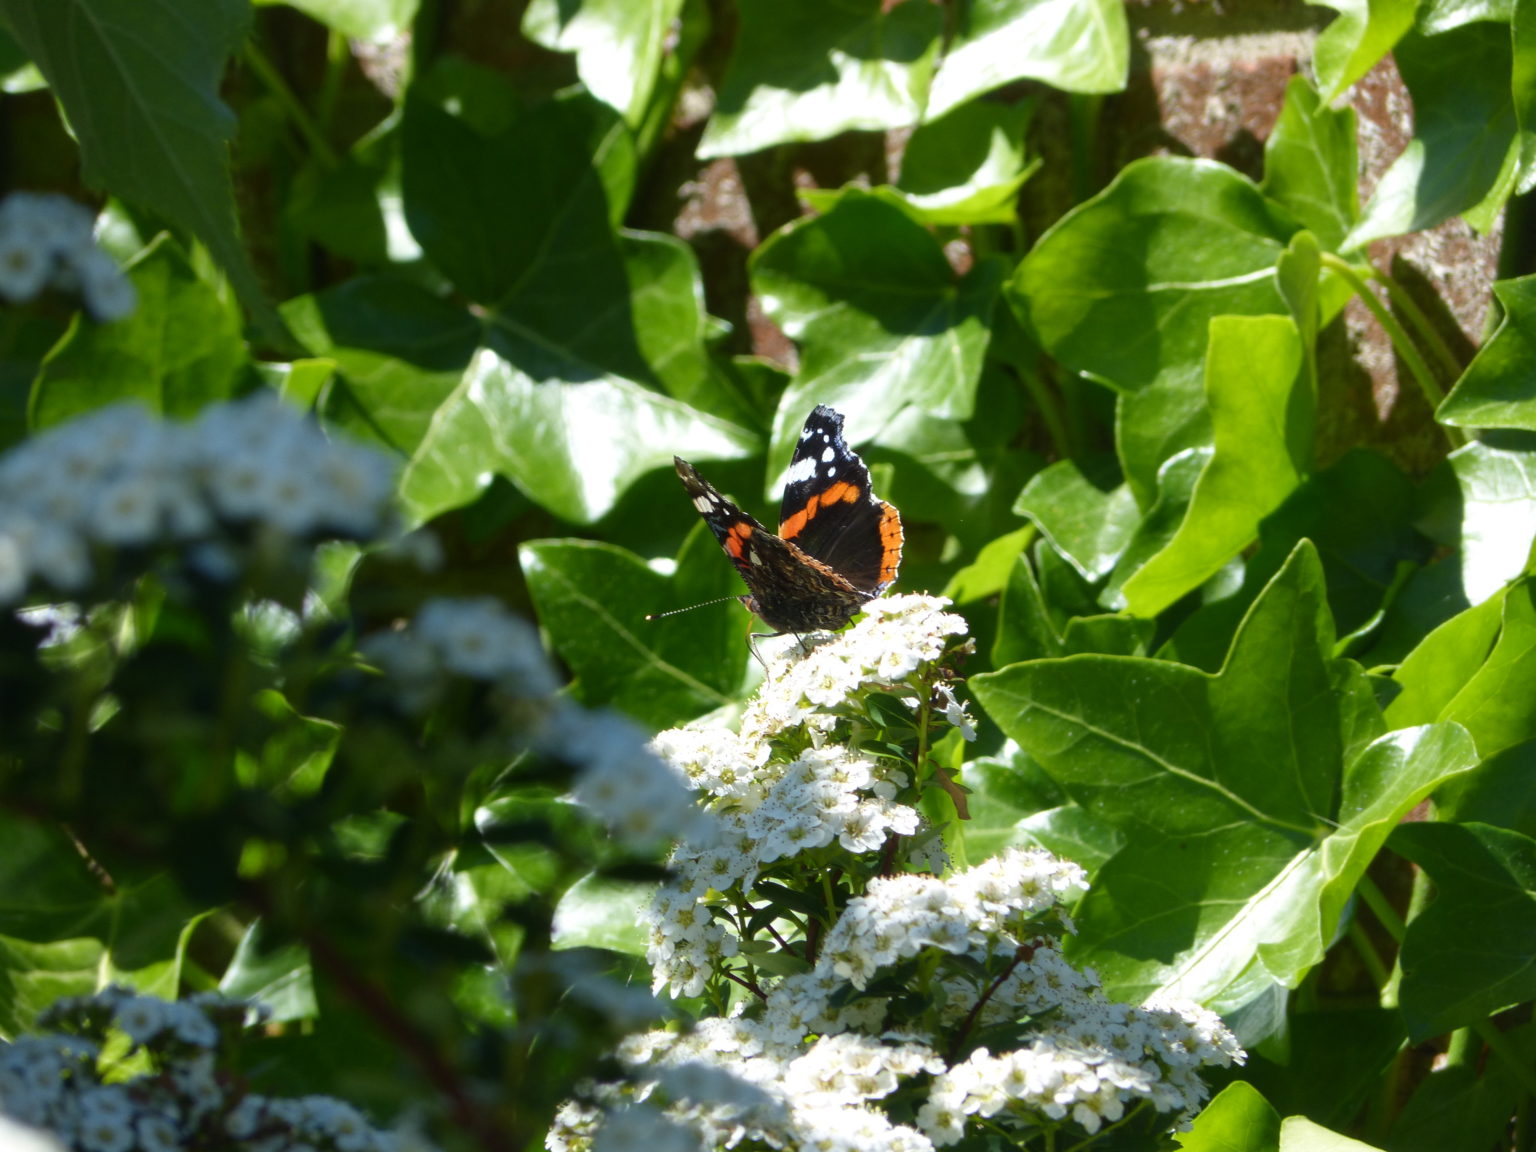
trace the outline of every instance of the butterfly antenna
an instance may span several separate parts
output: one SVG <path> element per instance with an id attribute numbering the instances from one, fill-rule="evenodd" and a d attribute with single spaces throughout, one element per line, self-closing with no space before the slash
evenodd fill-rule
<path id="1" fill-rule="evenodd" d="M 672 616 L 696 609 L 738 599 L 738 596 L 726 596 L 717 599 L 681 608 L 653 614 L 647 614 L 643 619 L 650 621 Z"/>

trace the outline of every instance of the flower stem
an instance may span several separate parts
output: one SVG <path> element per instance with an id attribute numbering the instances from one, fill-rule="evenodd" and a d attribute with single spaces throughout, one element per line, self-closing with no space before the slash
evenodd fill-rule
<path id="1" fill-rule="evenodd" d="M 1438 362 L 1442 371 L 1452 379 L 1459 377 L 1464 367 L 1426 314 L 1412 297 L 1394 277 L 1372 265 L 1369 272 L 1370 278 L 1386 290 L 1394 308 L 1408 320 Z"/>
<path id="2" fill-rule="evenodd" d="M 1322 265 L 1332 271 L 1348 284 L 1386 332 L 1394 347 L 1432 408 L 1437 408 L 1445 396 L 1445 391 L 1399 321 L 1348 263 L 1330 253 L 1323 253 Z M 1454 447 L 1461 447 L 1469 441 L 1463 429 L 1442 425 L 1443 431 Z"/>

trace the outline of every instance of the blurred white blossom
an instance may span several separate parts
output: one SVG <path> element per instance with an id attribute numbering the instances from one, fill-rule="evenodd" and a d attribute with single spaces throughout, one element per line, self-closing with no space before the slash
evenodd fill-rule
<path id="1" fill-rule="evenodd" d="M 376 1128 L 352 1105 L 331 1097 L 314 1095 L 291 1099 L 250 1094 L 233 1072 L 221 1069 L 219 1061 L 237 1040 L 251 1007 L 245 1002 L 206 992 L 182 1001 L 168 1001 L 113 986 L 91 996 L 61 998 L 42 1014 L 41 1025 L 54 1030 L 0 1044 L 0 1147 L 12 1152 L 175 1152 L 188 1147 L 216 1146 L 243 1152 L 397 1152 L 396 1134 Z M 151 1056 L 152 1070 L 121 1080 L 116 1057 L 101 1059 L 119 1033 Z"/>
<path id="2" fill-rule="evenodd" d="M 34 589 L 71 595 L 85 587 L 114 552 L 172 546 L 205 578 L 227 579 L 240 570 L 242 555 L 269 555 L 286 542 L 307 546 L 323 538 L 372 539 L 392 526 L 395 464 L 388 456 L 358 444 L 328 438 L 310 417 L 265 390 L 242 400 L 212 405 L 186 424 L 159 419 L 133 403 L 108 407 L 36 435 L 0 457 L 0 604 L 14 604 Z"/>
<path id="3" fill-rule="evenodd" d="M 30 301 L 48 288 L 79 294 L 90 316 L 101 323 L 119 320 L 133 312 L 137 297 L 131 282 L 108 254 L 96 246 L 92 232 L 93 218 L 86 208 L 60 195 L 17 192 L 0 202 L 0 298 L 13 305 Z"/>

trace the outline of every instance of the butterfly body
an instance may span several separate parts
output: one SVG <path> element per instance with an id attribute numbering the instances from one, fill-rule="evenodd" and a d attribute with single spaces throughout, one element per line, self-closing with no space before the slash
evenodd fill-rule
<path id="1" fill-rule="evenodd" d="M 806 421 L 792 459 L 782 504 L 779 531 L 775 534 L 720 494 L 687 462 L 674 457 L 676 469 L 692 501 L 748 587 L 750 594 L 737 598 L 779 635 L 838 629 L 896 580 L 903 540 L 900 518 L 894 506 L 873 496 L 868 469 L 843 439 L 843 416 L 825 405 L 816 407 Z"/>

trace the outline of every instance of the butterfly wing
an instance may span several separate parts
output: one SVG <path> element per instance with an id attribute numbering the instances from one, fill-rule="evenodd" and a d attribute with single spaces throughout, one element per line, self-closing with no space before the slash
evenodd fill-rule
<path id="1" fill-rule="evenodd" d="M 776 535 L 722 495 L 687 462 L 675 457 L 675 467 L 694 505 L 752 593 L 742 601 L 778 633 L 802 633 L 840 627 L 857 612 L 867 596 L 829 566 Z"/>
<path id="2" fill-rule="evenodd" d="M 802 430 L 789 470 L 781 511 L 780 536 L 845 578 L 854 588 L 869 595 L 877 595 L 896 580 L 904 539 L 898 510 L 873 495 L 868 468 L 843 437 L 843 416 L 824 404 L 813 409 Z"/>

